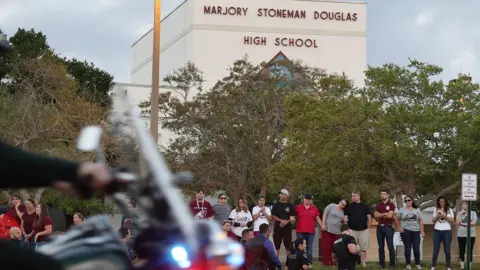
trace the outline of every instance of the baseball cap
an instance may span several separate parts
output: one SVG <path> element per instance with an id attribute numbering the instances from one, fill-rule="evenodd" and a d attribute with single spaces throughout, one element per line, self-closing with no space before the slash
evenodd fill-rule
<path id="1" fill-rule="evenodd" d="M 0 40 L 0 53 L 7 52 L 11 51 L 11 46 L 7 40 Z"/>
<path id="2" fill-rule="evenodd" d="M 286 189 L 281 189 L 279 192 L 279 194 L 284 194 L 288 196 L 289 195 L 289 191 Z"/>
<path id="3" fill-rule="evenodd" d="M 310 200 L 313 198 L 312 194 L 304 194 L 304 198 Z"/>

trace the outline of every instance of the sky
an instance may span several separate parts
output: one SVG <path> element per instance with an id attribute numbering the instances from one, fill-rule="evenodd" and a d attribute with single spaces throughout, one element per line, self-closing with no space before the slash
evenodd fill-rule
<path id="1" fill-rule="evenodd" d="M 11 36 L 19 28 L 33 28 L 46 34 L 50 46 L 64 56 L 85 59 L 115 76 L 115 82 L 130 82 L 131 45 L 153 26 L 153 0 L 147 0 L 14 0 L 0 0 L 0 29 Z M 394 1 L 378 0 L 367 0 L 367 64 L 376 66 L 385 63 L 406 64 L 409 57 L 441 66 L 445 69 L 443 78 L 453 78 L 459 73 L 471 74 L 475 81 L 475 74 L 480 73 L 480 32 L 476 29 L 480 22 L 477 12 L 480 8 L 480 0 L 464 0 L 460 6 L 457 1 L 445 0 L 398 0 Z M 162 15 L 166 16 L 184 0 L 162 0 Z"/>

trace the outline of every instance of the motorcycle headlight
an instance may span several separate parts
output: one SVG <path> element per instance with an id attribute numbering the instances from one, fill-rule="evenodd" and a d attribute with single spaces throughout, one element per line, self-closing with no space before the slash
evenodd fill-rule
<path id="1" fill-rule="evenodd" d="M 187 250 L 183 247 L 181 246 L 176 246 L 172 248 L 170 254 L 173 260 L 177 263 L 179 267 L 184 268 L 188 268 L 191 266 L 191 262 L 189 259 Z"/>

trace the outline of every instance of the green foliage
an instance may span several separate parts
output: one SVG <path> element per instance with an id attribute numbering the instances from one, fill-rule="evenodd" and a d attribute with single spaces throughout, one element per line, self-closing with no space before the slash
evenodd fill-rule
<path id="1" fill-rule="evenodd" d="M 19 29 L 15 35 L 10 38 L 14 51 L 6 60 L 5 65 L 0 65 L 0 79 L 8 78 L 4 84 L 0 84 L 0 137 L 6 141 L 21 148 L 47 155 L 57 156 L 72 160 L 86 160 L 91 159 L 93 155 L 81 153 L 76 150 L 76 141 L 80 130 L 84 125 L 101 123 L 106 117 L 105 99 L 113 78 L 105 72 L 97 68 L 93 64 L 60 58 L 48 45 L 46 36 L 41 33 L 30 30 Z M 112 205 L 104 205 L 100 199 L 82 201 L 74 200 L 53 191 L 46 191 L 40 200 L 71 214 L 79 211 L 85 214 L 111 213 Z M 3 190 L 0 200 L 4 201 L 9 198 L 12 192 L 21 193 L 23 198 L 32 198 L 40 196 L 40 192 L 36 190 L 22 191 Z M 113 164 L 117 156 L 113 145 L 108 138 L 105 145 L 108 158 Z M 94 87 L 93 93 L 104 92 L 94 97 L 89 94 L 81 94 Z"/>
<path id="2" fill-rule="evenodd" d="M 110 105 L 110 99 L 108 94 L 113 85 L 113 76 L 97 67 L 92 63 L 86 61 L 82 61 L 74 58 L 70 59 L 57 55 L 47 42 L 47 38 L 42 32 L 38 32 L 33 29 L 28 30 L 20 28 L 9 40 L 13 48 L 13 52 L 5 58 L 5 64 L 0 66 L 0 80 L 6 77 L 14 64 L 15 58 L 28 59 L 49 56 L 56 57 L 61 63 L 67 67 L 67 71 L 69 76 L 74 79 L 78 86 L 78 94 L 85 98 L 102 106 L 106 106 Z"/>
<path id="3" fill-rule="evenodd" d="M 205 93 L 202 88 L 203 78 L 201 72 L 191 63 L 167 76 L 164 80 L 173 91 L 161 93 L 159 103 L 163 126 L 176 134 L 167 151 L 168 159 L 175 169 L 192 170 L 197 179 L 192 186 L 215 190 L 222 189 L 234 198 L 247 197 L 250 202 L 256 201 L 257 194 L 264 194 L 270 202 L 277 199 L 277 191 L 287 186 L 294 195 L 293 200 L 307 192 L 314 194 L 319 208 L 342 197 L 348 199 L 353 190 L 360 190 L 364 203 L 373 204 L 378 198 L 380 189 L 388 187 L 401 205 L 401 194 L 412 194 L 423 208 L 431 206 L 438 195 L 446 195 L 454 198 L 458 195 L 460 174 L 464 172 L 477 173 L 480 163 L 480 121 L 479 108 L 480 104 L 479 85 L 472 83 L 468 76 L 461 73 L 455 81 L 445 82 L 437 79 L 442 72 L 440 67 L 413 60 L 405 67 L 392 64 L 368 68 L 365 73 L 366 80 L 364 87 L 356 87 L 344 76 L 330 75 L 321 70 L 308 67 L 298 62 L 282 61 L 255 66 L 245 58 L 235 62 L 230 69 L 230 74 Z M 149 102 L 143 102 L 144 109 L 149 106 Z"/>
<path id="4" fill-rule="evenodd" d="M 266 194 L 274 180 L 271 173 L 274 165 L 279 162 L 283 154 L 285 144 L 283 132 L 285 128 L 284 111 L 285 99 L 289 94 L 299 92 L 306 93 L 330 87 L 329 81 L 348 81 L 342 77 L 329 76 L 322 70 L 309 67 L 296 62 L 281 63 L 273 62 L 260 66 L 252 64 L 246 57 L 233 63 L 229 75 L 216 83 L 214 87 L 207 92 L 202 91 L 203 78 L 201 72 L 191 63 L 167 76 L 164 80 L 174 91 L 161 94 L 160 111 L 163 115 L 162 126 L 172 131 L 178 136 L 171 142 L 167 155 L 175 168 L 186 168 L 192 171 L 196 177 L 195 186 L 213 190 L 223 189 L 233 198 L 248 197 L 249 201 L 256 201 L 257 194 Z M 293 81 L 291 77 L 304 78 Z M 145 101 L 144 107 L 150 105 Z M 288 181 L 282 185 L 289 185 Z"/>
<path id="5" fill-rule="evenodd" d="M 84 214 L 85 216 L 89 216 L 97 214 L 113 214 L 113 204 L 105 204 L 102 199 L 97 198 L 88 200 L 80 200 L 74 199 L 59 192 L 53 189 L 48 189 L 43 193 L 41 201 L 56 208 L 63 210 L 67 214 L 72 215 L 77 212 Z"/>
<path id="6" fill-rule="evenodd" d="M 110 89 L 113 87 L 113 76 L 97 67 L 93 63 L 89 63 L 86 61 L 80 61 L 74 58 L 72 59 L 64 59 L 68 72 L 77 83 L 79 94 L 94 102 L 97 102 L 103 106 L 108 106 L 111 102 L 109 94 Z"/>
<path id="7" fill-rule="evenodd" d="M 15 55 L 19 55 L 21 58 L 36 58 L 42 56 L 46 54 L 54 54 L 53 49 L 48 45 L 47 41 L 47 37 L 41 32 L 37 32 L 33 29 L 28 30 L 20 28 L 18 30 L 9 40 L 12 45 L 14 49 Z"/>
<path id="8" fill-rule="evenodd" d="M 458 191 L 460 172 L 477 172 L 479 163 L 478 153 L 480 145 L 478 130 L 479 118 L 479 86 L 470 82 L 465 75 L 459 75 L 458 81 L 447 83 L 433 79 L 443 71 L 439 67 L 412 60 L 409 66 L 405 67 L 389 64 L 379 67 L 370 67 L 366 72 L 366 87 L 349 90 L 344 96 L 333 93 L 325 93 L 321 95 L 293 95 L 288 98 L 286 104 L 287 129 L 286 134 L 289 141 L 285 157 L 277 167 L 277 173 L 295 178 L 295 182 L 299 189 L 314 186 L 329 190 L 329 194 L 348 194 L 354 189 L 360 189 L 367 197 L 371 195 L 376 197 L 380 188 L 389 188 L 393 194 L 412 194 L 420 197 L 418 203 L 428 202 L 422 208 L 432 205 L 434 196 Z M 401 203 L 401 198 L 397 195 L 397 202 Z"/>

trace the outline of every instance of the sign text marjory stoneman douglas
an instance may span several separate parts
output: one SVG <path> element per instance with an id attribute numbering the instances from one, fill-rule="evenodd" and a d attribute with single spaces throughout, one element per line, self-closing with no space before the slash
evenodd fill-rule
<path id="1" fill-rule="evenodd" d="M 256 17 L 264 17 L 294 19 L 304 19 L 311 18 L 317 20 L 344 21 L 349 21 L 353 22 L 357 21 L 358 17 L 357 13 L 348 12 L 326 11 L 318 11 L 308 12 L 308 14 L 306 10 L 284 9 L 264 8 L 257 8 L 256 11 Z M 249 13 L 249 7 L 227 6 L 208 6 L 204 5 L 204 14 L 216 15 L 235 16 L 247 16 Z"/>

